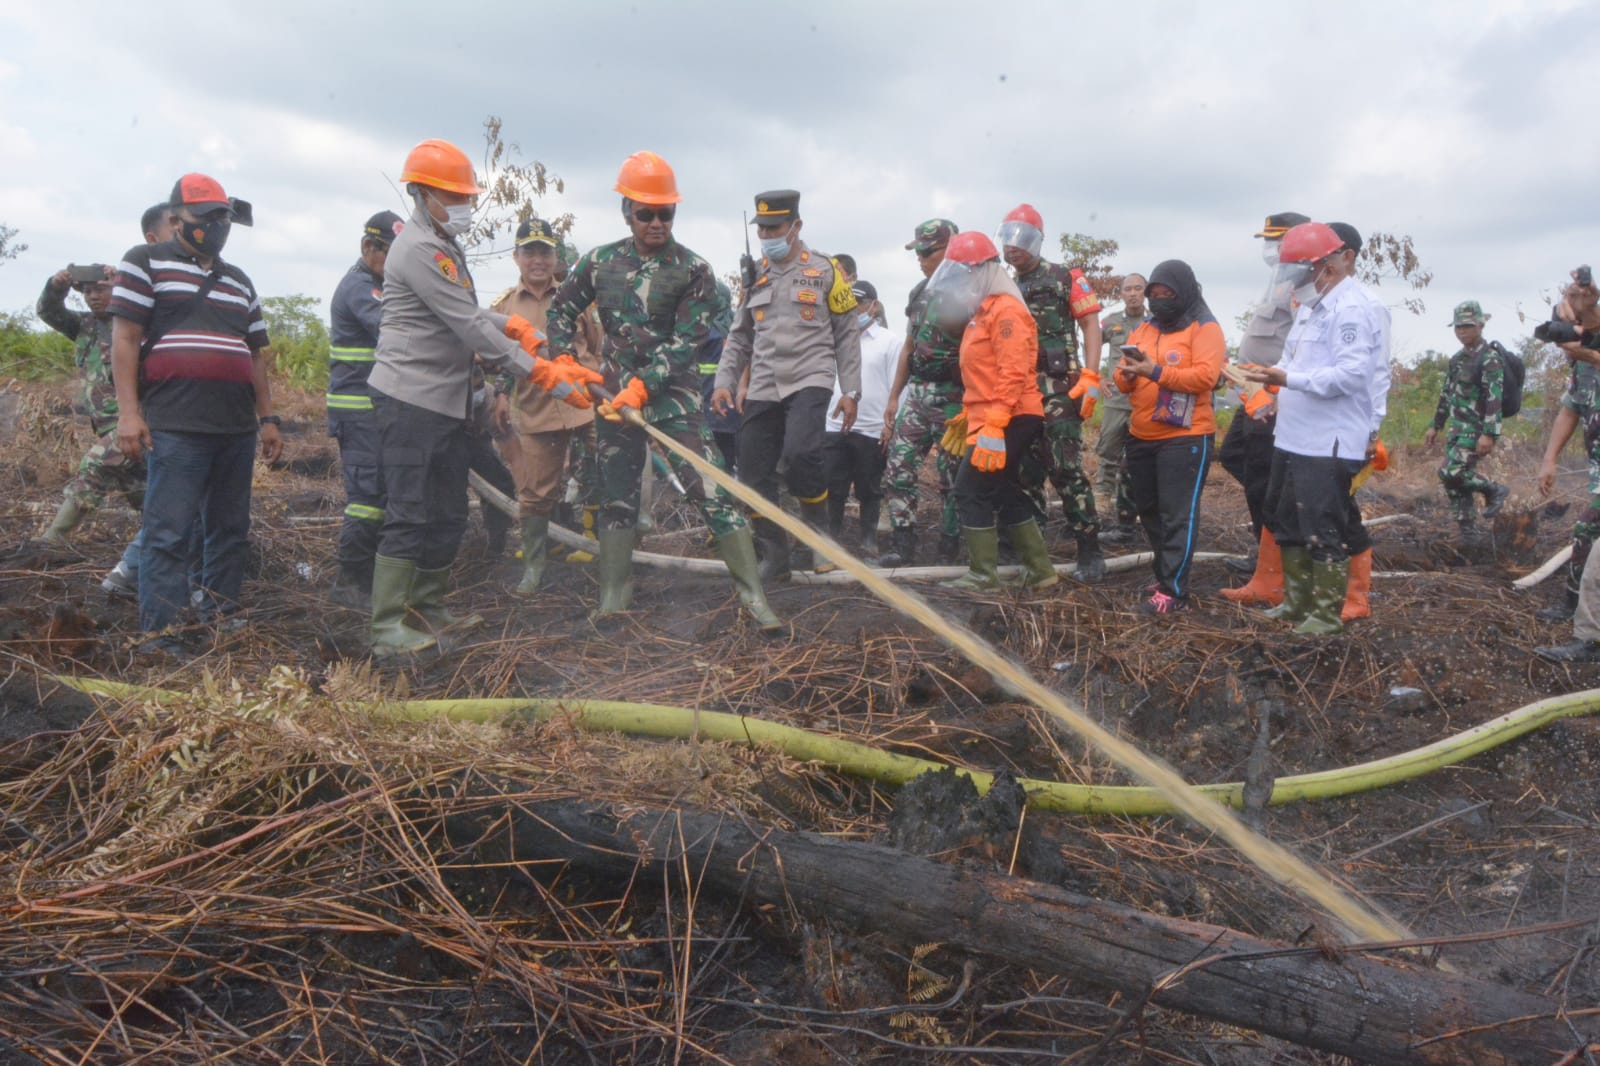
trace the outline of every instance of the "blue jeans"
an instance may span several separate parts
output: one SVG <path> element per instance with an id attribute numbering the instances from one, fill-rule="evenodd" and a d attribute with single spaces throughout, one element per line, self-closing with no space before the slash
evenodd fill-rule
<path id="1" fill-rule="evenodd" d="M 256 434 L 206 434 L 152 430 L 139 571 L 139 619 L 142 630 L 157 631 L 177 622 L 190 601 L 188 571 L 190 531 L 198 518 L 204 533 L 200 575 L 201 585 L 221 613 L 237 608 L 247 558 L 252 473 L 257 440 Z"/>

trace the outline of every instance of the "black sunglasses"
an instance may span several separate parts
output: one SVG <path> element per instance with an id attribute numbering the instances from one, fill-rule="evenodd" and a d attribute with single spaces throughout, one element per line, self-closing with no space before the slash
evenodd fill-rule
<path id="1" fill-rule="evenodd" d="M 915 249 L 915 256 L 920 259 L 930 257 L 944 250 L 942 246 L 933 248 L 921 249 Z"/>
<path id="2" fill-rule="evenodd" d="M 670 206 L 650 208 L 635 208 L 633 215 L 634 219 L 641 223 L 651 223 L 659 218 L 662 222 L 669 223 L 673 221 L 676 209 Z"/>

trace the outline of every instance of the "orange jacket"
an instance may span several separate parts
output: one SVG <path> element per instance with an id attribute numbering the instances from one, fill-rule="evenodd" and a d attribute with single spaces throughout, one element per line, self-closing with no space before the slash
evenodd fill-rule
<path id="1" fill-rule="evenodd" d="M 1130 394 L 1132 409 L 1130 433 L 1141 440 L 1157 440 L 1214 433 L 1216 427 L 1211 397 L 1226 359 L 1226 343 L 1221 327 L 1209 318 L 1172 333 L 1161 333 L 1152 321 L 1143 322 L 1132 334 L 1128 342 L 1138 347 L 1161 369 L 1158 381 L 1117 371 L 1114 382 L 1122 392 Z M 1194 407 L 1190 425 L 1185 427 L 1153 419 L 1162 391 L 1193 396 Z"/>
<path id="2" fill-rule="evenodd" d="M 1043 402 L 1035 370 L 1037 358 L 1037 328 L 1025 304 L 1006 293 L 987 296 L 973 319 L 964 330 L 960 347 L 960 364 L 969 432 L 975 432 L 986 424 L 1004 428 L 1015 415 L 1043 415 Z"/>

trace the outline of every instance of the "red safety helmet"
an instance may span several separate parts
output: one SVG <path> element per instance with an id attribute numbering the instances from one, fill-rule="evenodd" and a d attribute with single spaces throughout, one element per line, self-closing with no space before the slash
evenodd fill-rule
<path id="1" fill-rule="evenodd" d="M 946 261 L 970 265 L 975 265 L 999 258 L 999 253 L 991 239 L 986 235 L 977 231 L 965 231 L 958 234 L 950 239 L 946 248 L 945 257 Z"/>
<path id="2" fill-rule="evenodd" d="M 1031 205 L 1024 202 L 1004 216 L 1003 222 L 1021 222 L 1032 226 L 1042 231 L 1043 227 L 1042 215 Z"/>
<path id="3" fill-rule="evenodd" d="M 437 139 L 430 139 L 419 143 L 407 155 L 400 178 L 402 183 L 416 183 L 462 194 L 477 195 L 484 191 L 476 182 L 470 160 L 462 150 L 449 142 Z"/>
<path id="4" fill-rule="evenodd" d="M 681 202 L 672 168 L 658 155 L 649 151 L 639 151 L 629 156 L 622 165 L 614 189 L 630 200 L 639 203 L 655 205 L 675 204 Z"/>
<path id="5" fill-rule="evenodd" d="M 1288 230 L 1282 239 L 1279 255 L 1281 263 L 1314 263 L 1342 249 L 1345 241 L 1329 226 L 1320 222 L 1305 222 L 1297 225 Z"/>

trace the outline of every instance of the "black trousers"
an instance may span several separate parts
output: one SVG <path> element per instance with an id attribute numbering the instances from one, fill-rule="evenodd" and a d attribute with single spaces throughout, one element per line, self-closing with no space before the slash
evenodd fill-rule
<path id="1" fill-rule="evenodd" d="M 953 494 L 957 514 L 962 526 L 968 528 L 991 528 L 998 524 L 1007 527 L 1021 524 L 1036 517 L 1034 508 L 1022 483 L 1020 470 L 1024 457 L 1043 433 L 1043 417 L 1035 415 L 1013 416 L 1005 431 L 1006 463 L 1000 471 L 980 472 L 973 466 L 971 450 L 963 460 L 955 476 Z"/>
<path id="2" fill-rule="evenodd" d="M 883 495 L 882 479 L 888 458 L 879 439 L 852 432 L 848 433 L 828 432 L 824 436 L 823 452 L 830 503 L 836 502 L 842 507 L 853 487 L 858 503 L 864 504 L 880 500 Z"/>
<path id="3" fill-rule="evenodd" d="M 1325 457 L 1302 456 L 1277 449 L 1274 454 L 1268 493 L 1267 527 L 1281 547 L 1307 548 L 1315 561 L 1337 563 L 1372 547 L 1350 488 L 1351 482 L 1365 461 Z"/>
<path id="4" fill-rule="evenodd" d="M 1192 562 L 1199 531 L 1201 498 L 1213 450 L 1212 435 L 1200 434 L 1152 441 L 1130 438 L 1126 450 L 1130 496 L 1154 555 L 1153 572 L 1161 592 L 1178 597 L 1189 595 Z"/>
<path id="5" fill-rule="evenodd" d="M 335 556 L 343 572 L 363 586 L 369 584 L 384 513 L 385 498 L 379 461 L 381 443 L 375 413 L 330 413 L 330 434 L 338 444 L 346 503 Z"/>
<path id="6" fill-rule="evenodd" d="M 513 500 L 518 498 L 514 476 L 501 459 L 488 434 L 469 432 L 467 444 L 469 470 L 478 474 L 488 483 Z M 485 531 L 508 531 L 512 522 L 511 517 L 485 501 L 482 510 Z"/>
<path id="7" fill-rule="evenodd" d="M 449 417 L 393 398 L 374 390 L 374 411 L 380 434 L 380 460 L 386 499 L 384 521 L 379 535 L 378 552 L 387 557 L 410 561 L 425 570 L 441 569 L 452 565 L 468 520 L 467 485 L 469 454 L 465 419 Z"/>
<path id="8" fill-rule="evenodd" d="M 1241 406 L 1236 412 L 1217 454 L 1223 468 L 1243 487 L 1254 535 L 1258 539 L 1263 524 L 1274 450 L 1276 414 L 1259 421 L 1248 417 Z"/>
<path id="9" fill-rule="evenodd" d="M 785 466 L 788 491 L 803 502 L 818 502 L 827 496 L 827 484 L 824 469 L 823 446 L 827 406 L 831 398 L 831 388 L 807 387 L 777 401 L 746 401 L 743 421 L 737 432 L 738 479 L 754 488 L 774 503 L 778 501 L 778 469 L 781 461 Z"/>

